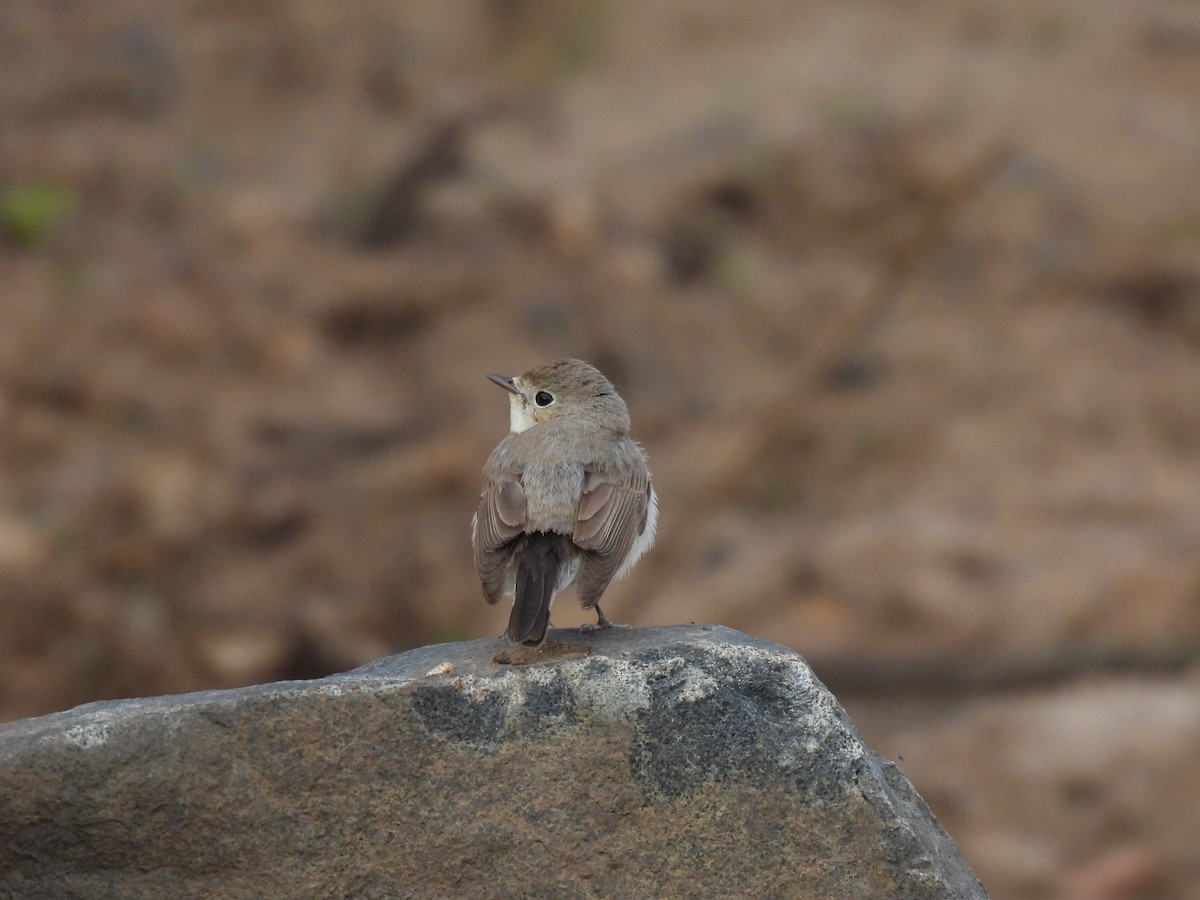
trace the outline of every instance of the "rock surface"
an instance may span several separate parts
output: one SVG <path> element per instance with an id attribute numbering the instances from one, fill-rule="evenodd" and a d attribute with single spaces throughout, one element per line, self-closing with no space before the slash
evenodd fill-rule
<path id="1" fill-rule="evenodd" d="M 0 726 L 0 896 L 72 897 L 724 896 L 842 898 L 979 898 L 986 894 L 908 780 L 865 746 L 843 710 L 796 653 L 721 626 L 682 626 L 589 634 L 555 630 L 541 653 L 508 648 L 496 639 L 424 647 L 322 680 L 104 703 Z"/>

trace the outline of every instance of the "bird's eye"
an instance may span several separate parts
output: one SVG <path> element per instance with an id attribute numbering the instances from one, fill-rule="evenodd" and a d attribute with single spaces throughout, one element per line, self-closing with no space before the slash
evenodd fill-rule
<path id="1" fill-rule="evenodd" d="M 553 395 L 545 391 L 538 391 L 535 395 L 534 399 L 537 406 L 540 407 L 546 407 L 552 404 L 555 401 Z"/>

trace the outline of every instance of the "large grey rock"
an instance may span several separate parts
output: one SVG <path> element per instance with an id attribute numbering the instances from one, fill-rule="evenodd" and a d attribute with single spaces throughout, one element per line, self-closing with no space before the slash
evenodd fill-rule
<path id="1" fill-rule="evenodd" d="M 683 626 L 595 633 L 553 632 L 544 652 L 506 651 L 498 639 L 425 647 L 326 679 L 140 700 L 95 703 L 67 712 L 0 726 L 0 897 L 589 897 L 979 898 L 985 892 L 906 778 L 866 748 L 842 709 L 796 653 L 719 626 Z"/>

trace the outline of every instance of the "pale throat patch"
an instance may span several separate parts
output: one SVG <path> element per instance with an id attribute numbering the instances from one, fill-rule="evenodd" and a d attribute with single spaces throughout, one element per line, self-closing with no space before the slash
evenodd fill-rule
<path id="1" fill-rule="evenodd" d="M 510 407 L 510 433 L 521 433 L 534 425 L 533 411 L 529 407 L 522 396 L 511 393 L 509 397 Z"/>

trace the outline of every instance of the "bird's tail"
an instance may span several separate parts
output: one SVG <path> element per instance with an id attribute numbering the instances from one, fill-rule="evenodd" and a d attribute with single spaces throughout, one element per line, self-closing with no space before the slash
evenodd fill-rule
<path id="1" fill-rule="evenodd" d="M 551 604 L 557 589 L 560 567 L 563 561 L 565 535 L 536 532 L 528 535 L 524 546 L 516 554 L 516 568 L 514 602 L 506 635 L 511 642 L 533 646 L 541 644 L 547 632 Z"/>

